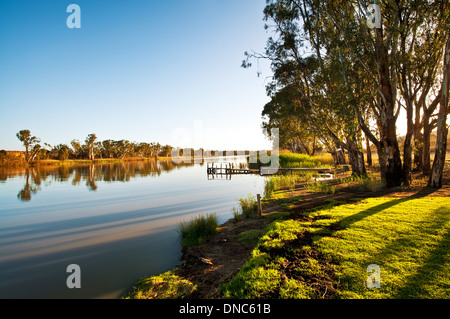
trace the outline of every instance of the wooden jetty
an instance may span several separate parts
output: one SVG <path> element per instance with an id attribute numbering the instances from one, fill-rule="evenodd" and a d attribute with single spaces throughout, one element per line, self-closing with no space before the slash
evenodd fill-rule
<path id="1" fill-rule="evenodd" d="M 262 176 L 271 175 L 275 174 L 279 172 L 291 172 L 291 174 L 295 172 L 314 172 L 320 175 L 325 175 L 329 176 L 331 175 L 335 175 L 335 170 L 331 168 L 287 168 L 265 167 L 262 166 L 258 169 L 249 169 L 235 168 L 233 164 L 229 163 L 207 163 L 207 175 L 225 175 L 248 174 L 258 174 Z"/>
<path id="2" fill-rule="evenodd" d="M 234 166 L 230 163 L 208 163 L 207 168 L 207 173 L 211 175 L 225 175 L 246 174 L 259 174 L 259 170 L 257 169 L 248 169 L 234 168 Z"/>
<path id="3" fill-rule="evenodd" d="M 315 172 L 319 174 L 324 174 L 329 173 L 331 174 L 333 170 L 330 168 L 278 168 L 264 167 L 260 167 L 260 175 L 272 175 L 277 173 L 278 172 L 292 172 L 290 173 L 297 172 Z"/>

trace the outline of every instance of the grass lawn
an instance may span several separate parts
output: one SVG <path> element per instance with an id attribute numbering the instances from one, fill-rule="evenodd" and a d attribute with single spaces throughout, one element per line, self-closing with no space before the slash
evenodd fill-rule
<path id="1" fill-rule="evenodd" d="M 302 218 L 296 220 L 288 219 L 273 222 L 261 238 L 253 251 L 249 260 L 235 277 L 221 288 L 225 298 L 343 298 L 347 299 L 362 298 L 384 298 L 407 299 L 450 298 L 450 198 L 442 197 L 427 197 L 414 199 L 381 197 L 362 200 L 353 204 L 333 205 L 306 213 Z M 368 271 L 368 265 L 378 265 L 380 288 L 369 288 L 367 282 L 369 276 L 374 277 L 373 273 Z"/>

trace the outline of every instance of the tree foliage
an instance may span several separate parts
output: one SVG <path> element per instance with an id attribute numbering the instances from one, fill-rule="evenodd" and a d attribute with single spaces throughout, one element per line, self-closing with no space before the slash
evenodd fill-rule
<path id="1" fill-rule="evenodd" d="M 348 152 L 354 175 L 365 175 L 365 168 L 362 153 L 362 133 L 377 149 L 382 176 L 387 187 L 409 185 L 411 177 L 413 142 L 420 146 L 420 139 L 425 136 L 421 163 L 427 168 L 427 135 L 437 123 L 437 118 L 432 115 L 445 89 L 441 87 L 440 71 L 449 22 L 450 3 L 441 1 L 409 0 L 389 0 L 378 3 L 382 19 L 379 27 L 371 28 L 368 24 L 368 6 L 372 1 L 356 0 L 352 1 L 336 0 L 325 1 L 313 0 L 268 0 L 263 15 L 267 23 L 266 28 L 272 30 L 274 35 L 268 38 L 265 53 L 245 53 L 244 67 L 250 67 L 252 59 L 267 59 L 271 62 L 273 78 L 266 88 L 271 100 L 263 110 L 263 128 L 278 126 L 281 130 L 283 144 L 307 136 L 317 136 L 330 152 L 334 148 L 343 148 Z M 405 111 L 407 128 L 402 155 L 397 137 L 397 122 L 402 107 Z M 416 147 L 414 152 L 419 153 L 421 148 Z"/>
<path id="2" fill-rule="evenodd" d="M 25 148 L 25 159 L 28 163 L 29 162 L 33 161 L 36 157 L 39 151 L 41 150 L 40 139 L 35 136 L 32 136 L 30 130 L 25 129 L 20 131 L 16 134 L 17 138 L 22 142 Z"/>
<path id="3" fill-rule="evenodd" d="M 97 158 L 112 158 L 121 159 L 134 157 L 139 158 L 157 158 L 158 156 L 170 157 L 174 148 L 169 145 L 163 145 L 156 143 L 140 142 L 142 143 L 133 142 L 124 139 L 120 140 L 109 140 L 98 141 L 96 134 L 92 133 L 88 135 L 83 143 L 76 139 L 74 139 L 70 142 L 70 146 L 66 144 L 59 144 L 53 147 L 47 143 L 43 143 L 45 147 L 41 147 L 39 138 L 31 135 L 30 130 L 21 130 L 17 135 L 18 139 L 24 144 L 25 150 L 25 159 L 29 162 L 40 159 L 56 159 L 60 160 L 75 159 L 85 159 L 94 160 Z"/>

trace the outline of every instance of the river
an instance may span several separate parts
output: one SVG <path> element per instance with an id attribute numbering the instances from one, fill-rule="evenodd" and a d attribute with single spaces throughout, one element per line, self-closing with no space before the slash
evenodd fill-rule
<path id="1" fill-rule="evenodd" d="M 234 175 L 229 179 L 212 179 L 206 172 L 207 163 L 211 161 L 245 163 L 245 157 L 203 159 L 194 163 L 179 163 L 171 161 L 146 161 L 88 165 L 81 166 L 41 167 L 24 170 L 0 169 L 0 298 L 55 299 L 112 299 L 119 298 L 140 278 L 167 271 L 180 264 L 181 252 L 177 230 L 178 225 L 200 214 L 216 213 L 221 223 L 232 218 L 232 207 L 238 207 L 237 198 L 253 194 L 263 194 L 264 180 L 260 175 Z M 68 288 L 67 281 L 73 274 L 67 268 L 71 264 L 79 265 L 78 279 L 81 288 Z"/>

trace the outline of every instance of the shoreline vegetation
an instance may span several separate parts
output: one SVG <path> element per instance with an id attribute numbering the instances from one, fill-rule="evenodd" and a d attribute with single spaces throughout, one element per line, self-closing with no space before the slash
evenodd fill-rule
<path id="1" fill-rule="evenodd" d="M 28 162 L 23 159 L 23 152 L 17 151 L 6 151 L 7 157 L 0 160 L 0 168 L 25 168 L 37 166 L 54 166 L 56 167 L 61 166 L 103 164 L 109 164 L 126 162 L 155 161 L 166 161 L 170 160 L 177 161 L 191 161 L 224 156 L 249 156 L 248 154 L 252 152 L 258 152 L 256 151 L 248 151 L 236 152 L 218 151 L 213 155 L 207 154 L 203 155 L 181 156 L 168 156 L 148 157 L 135 157 L 113 158 L 98 158 L 93 160 L 87 159 L 68 159 L 64 160 L 52 159 L 46 159 L 36 160 Z M 227 155 L 220 155 L 225 154 Z"/>
<path id="2" fill-rule="evenodd" d="M 182 246 L 182 264 L 164 273 L 138 279 L 121 298 L 126 299 L 365 299 L 380 298 L 385 299 L 408 298 L 437 299 L 449 297 L 450 275 L 446 270 L 450 268 L 450 235 L 450 205 L 449 166 L 447 162 L 444 175 L 445 185 L 439 189 L 427 187 L 427 177 L 418 173 L 414 174 L 410 187 L 384 188 L 377 168 L 371 168 L 367 178 L 354 178 L 349 171 L 330 180 L 313 183 L 312 176 L 275 175 L 266 179 L 266 188 L 271 190 L 262 197 L 262 217 L 256 217 L 253 193 L 236 200 L 239 208 L 233 208 L 233 218 L 221 225 L 212 226 L 215 230 L 195 244 Z M 309 160 L 296 154 L 280 155 L 280 162 L 286 166 L 298 159 Z M 182 228 L 202 224 L 196 220 L 184 223 Z M 372 270 L 381 270 L 381 281 Z M 333 193 L 327 190 L 333 186 Z"/>
<path id="3" fill-rule="evenodd" d="M 202 148 L 196 149 L 187 147 L 183 148 L 169 145 L 164 145 L 154 142 L 133 142 L 126 140 L 109 140 L 98 141 L 96 134 L 92 133 L 88 135 L 83 143 L 75 139 L 70 142 L 70 145 L 64 144 L 60 144 L 53 146 L 45 142 L 41 142 L 41 139 L 31 134 L 30 130 L 25 129 L 18 132 L 16 136 L 23 145 L 25 151 L 12 151 L 0 150 L 0 167 L 11 168 L 23 168 L 41 165 L 53 166 L 115 163 L 127 161 L 168 160 L 175 160 L 183 161 L 195 159 L 196 160 L 209 157 L 232 156 L 258 154 L 262 152 L 266 154 L 271 151 L 263 150 L 250 151 L 248 150 L 206 150 Z"/>

